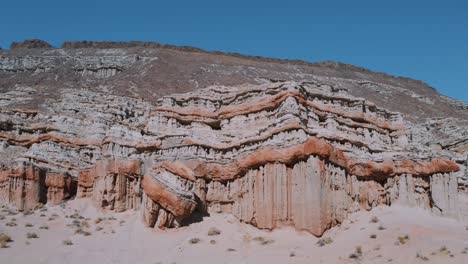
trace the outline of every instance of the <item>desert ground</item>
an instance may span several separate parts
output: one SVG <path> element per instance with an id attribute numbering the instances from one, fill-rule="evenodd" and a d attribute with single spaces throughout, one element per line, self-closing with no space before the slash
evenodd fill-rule
<path id="1" fill-rule="evenodd" d="M 181 228 L 161 230 L 145 228 L 137 212 L 112 213 L 99 211 L 86 200 L 77 199 L 58 206 L 46 206 L 31 213 L 17 212 L 13 209 L 4 207 L 0 211 L 0 232 L 9 236 L 12 241 L 4 243 L 4 247 L 0 249 L 0 263 L 81 263 L 146 263 L 150 264 L 163 263 L 338 263 L 468 263 L 468 228 L 465 223 L 451 219 L 438 217 L 419 209 L 395 206 L 377 208 L 371 211 L 354 213 L 344 223 L 329 230 L 320 238 L 286 227 L 273 231 L 258 230 L 251 225 L 240 223 L 233 216 L 225 214 L 212 214 L 201 221 Z"/>

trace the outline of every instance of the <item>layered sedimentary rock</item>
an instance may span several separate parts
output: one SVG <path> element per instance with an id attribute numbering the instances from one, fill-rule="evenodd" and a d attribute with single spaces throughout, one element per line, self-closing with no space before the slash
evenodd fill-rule
<path id="1" fill-rule="evenodd" d="M 102 159 L 104 160 L 98 160 L 93 168 L 82 171 L 78 177 L 78 197 L 84 198 L 91 197 L 96 205 L 100 208 L 114 210 L 119 212 L 131 209 L 136 210 L 140 208 L 141 200 L 141 192 L 140 188 L 142 171 L 141 162 L 138 160 Z"/>
<path id="2" fill-rule="evenodd" d="M 0 170 L 0 201 L 5 204 L 12 204 L 21 210 L 29 210 L 35 208 L 40 204 L 44 204 L 48 202 L 55 205 L 59 204 L 74 195 L 76 191 L 76 182 L 69 174 L 61 172 L 49 172 L 32 164 L 24 163 L 20 163 L 13 168 Z"/>
<path id="3" fill-rule="evenodd" d="M 313 78 L 303 81 L 262 80 L 260 85 L 213 86 L 191 92 L 165 96 L 156 101 L 151 100 L 155 95 L 141 96 L 138 85 L 128 84 L 125 97 L 116 92 L 109 83 L 124 81 L 118 77 L 129 73 L 133 69 L 165 57 L 150 57 L 152 50 L 144 54 L 130 54 L 117 49 L 105 50 L 105 56 L 89 55 L 87 51 L 73 51 L 73 56 L 55 56 L 55 50 L 45 50 L 46 56 L 12 56 L 7 54 L 0 58 L 1 74 L 47 74 L 55 71 L 60 64 L 70 66 L 74 75 L 90 82 L 78 88 L 71 86 L 56 91 L 44 101 L 38 100 L 38 95 L 44 92 L 40 86 L 17 85 L 0 96 L 0 150 L 2 169 L 0 176 L 0 195 L 2 203 L 12 203 L 21 208 L 32 208 L 39 203 L 58 203 L 73 196 L 92 200 L 97 207 L 115 211 L 140 210 L 147 227 L 176 227 L 192 221 L 195 216 L 215 212 L 231 213 L 244 222 L 266 229 L 287 225 L 319 235 L 329 228 L 342 222 L 351 211 L 368 210 L 380 205 L 400 204 L 424 208 L 440 215 L 461 218 L 468 205 L 462 203 L 468 188 L 466 127 L 461 118 L 432 120 L 420 123 L 406 120 L 407 115 L 387 110 L 363 98 L 351 96 L 346 88 L 354 89 L 351 83 L 336 79 Z M 373 90 L 393 87 L 363 81 L 360 86 Z M 434 98 L 415 96 L 419 101 L 434 102 Z M 105 85 L 101 79 L 110 79 Z"/>

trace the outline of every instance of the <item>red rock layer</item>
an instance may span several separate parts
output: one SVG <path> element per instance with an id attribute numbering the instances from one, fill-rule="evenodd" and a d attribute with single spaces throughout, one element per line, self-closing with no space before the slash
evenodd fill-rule
<path id="1" fill-rule="evenodd" d="M 39 203 L 46 204 L 44 203 L 58 204 L 71 197 L 76 192 L 75 183 L 69 174 L 63 173 L 48 172 L 31 164 L 22 164 L 12 169 L 8 169 L 0 171 L 0 200 L 4 203 L 8 203 L 12 204 L 21 210 L 29 210 L 35 208 Z"/>
<path id="2" fill-rule="evenodd" d="M 140 208 L 141 198 L 140 183 L 142 174 L 141 161 L 138 160 L 106 159 L 104 160 L 99 160 L 93 168 L 80 173 L 78 181 L 78 197 L 91 197 L 97 206 L 102 208 L 119 211 L 123 211 L 127 209 L 136 209 Z"/>
<path id="3" fill-rule="evenodd" d="M 220 180 L 231 180 L 235 178 L 243 176 L 247 171 L 269 163 L 274 163 L 293 164 L 306 159 L 311 155 L 317 156 L 345 169 L 351 174 L 360 177 L 365 177 L 384 178 L 400 174 L 427 175 L 438 173 L 457 172 L 460 168 L 454 161 L 437 159 L 427 162 L 422 162 L 410 160 L 401 160 L 397 161 L 387 160 L 381 163 L 370 161 L 359 161 L 353 160 L 345 155 L 341 150 L 336 148 L 324 140 L 315 137 L 311 137 L 301 144 L 286 148 L 273 149 L 269 148 L 264 148 L 239 158 L 231 163 L 226 164 L 222 164 L 203 162 L 192 164 L 196 177 Z"/>

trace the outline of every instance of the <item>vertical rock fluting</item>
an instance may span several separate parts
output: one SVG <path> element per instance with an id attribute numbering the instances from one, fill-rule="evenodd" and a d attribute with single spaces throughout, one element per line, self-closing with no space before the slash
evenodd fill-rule
<path id="1" fill-rule="evenodd" d="M 195 178 L 192 171 L 180 163 L 169 164 L 169 166 L 165 164 L 161 167 L 151 171 L 144 176 L 142 183 L 142 187 L 145 194 L 143 204 L 143 212 L 145 224 L 150 227 L 167 227 L 180 226 L 183 219 L 191 215 L 197 206 L 197 202 L 193 191 L 194 187 Z"/>
<path id="2" fill-rule="evenodd" d="M 139 210 L 141 203 L 141 187 L 140 189 L 142 171 L 141 162 L 138 160 L 104 159 L 96 162 L 95 166 L 89 170 L 85 170 L 80 173 L 78 181 L 78 185 L 77 196 L 81 198 L 91 197 L 95 205 L 101 208 L 118 211 L 118 212 L 130 209 Z"/>
<path id="3" fill-rule="evenodd" d="M 425 208 L 446 216 L 456 216 L 457 200 L 457 190 L 453 187 L 455 177 L 450 173 L 441 173 L 428 176 L 413 176 L 409 174 L 399 175 L 389 178 L 382 183 L 371 179 L 367 179 L 348 174 L 346 170 L 311 155 L 307 160 L 288 166 L 284 164 L 275 163 L 267 164 L 256 169 L 248 171 L 244 176 L 231 181 L 210 181 L 207 185 L 206 201 L 210 206 L 210 210 L 214 212 L 231 212 L 243 222 L 250 223 L 260 228 L 271 229 L 284 225 L 292 225 L 299 230 L 304 230 L 319 236 L 327 229 L 343 221 L 349 213 L 359 210 L 370 210 L 380 205 L 390 205 L 396 203 L 407 206 Z"/>
<path id="4" fill-rule="evenodd" d="M 0 201 L 5 204 L 12 204 L 20 210 L 29 210 L 35 208 L 40 204 L 44 204 L 48 203 L 56 205 L 73 196 L 76 191 L 76 181 L 69 175 L 65 173 L 49 172 L 44 169 L 39 168 L 30 163 L 19 164 L 14 168 L 0 171 Z"/>
<path id="5" fill-rule="evenodd" d="M 349 213 L 359 210 L 370 210 L 380 205 L 401 204 L 424 208 L 442 216 L 459 217 L 458 196 L 463 189 L 466 170 L 463 153 L 431 148 L 414 141 L 406 122 L 399 113 L 388 112 L 361 98 L 356 98 L 330 86 L 306 82 L 278 82 L 255 86 L 224 87 L 216 86 L 189 93 L 163 97 L 154 106 L 142 100 L 99 93 L 70 90 L 60 96 L 64 99 L 53 106 L 55 116 L 53 125 L 49 125 L 50 115 L 33 111 L 0 111 L 0 146 L 4 159 L 9 162 L 28 161 L 21 169 L 12 169 L 7 166 L 0 173 L 0 202 L 14 204 L 21 208 L 32 208 L 35 204 L 48 202 L 56 204 L 72 196 L 91 199 L 97 207 L 120 212 L 129 209 L 140 210 L 146 226 L 153 228 L 176 227 L 193 220 L 196 214 L 210 212 L 227 212 L 233 214 L 242 221 L 264 229 L 273 229 L 287 224 L 319 236 L 327 229 L 343 221 Z"/>

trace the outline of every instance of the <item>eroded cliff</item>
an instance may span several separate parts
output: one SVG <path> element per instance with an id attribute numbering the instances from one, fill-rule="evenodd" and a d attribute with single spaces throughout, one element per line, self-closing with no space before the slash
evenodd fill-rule
<path id="1" fill-rule="evenodd" d="M 175 227 L 191 222 L 197 215 L 215 212 L 232 213 L 240 220 L 265 229 L 272 229 L 286 224 L 319 236 L 330 227 L 342 222 L 351 211 L 371 209 L 379 205 L 391 205 L 396 203 L 424 208 L 440 215 L 457 218 L 465 217 L 466 208 L 467 173 L 466 130 L 445 131 L 439 126 L 420 131 L 427 124 L 408 121 L 402 114 L 386 110 L 363 98 L 354 97 L 346 91 L 318 81 L 274 81 L 258 85 L 214 86 L 186 93 L 164 96 L 157 101 L 114 94 L 104 86 L 100 89 L 66 88 L 43 101 L 37 110 L 11 106 L 38 99 L 24 88 L 18 88 L 10 95 L 4 94 L 8 106 L 0 111 L 0 132 L 2 167 L 0 174 L 0 195 L 2 203 L 12 203 L 22 209 L 32 209 L 39 203 L 57 203 L 73 197 L 92 199 L 96 206 L 109 210 L 140 210 L 148 227 Z"/>

